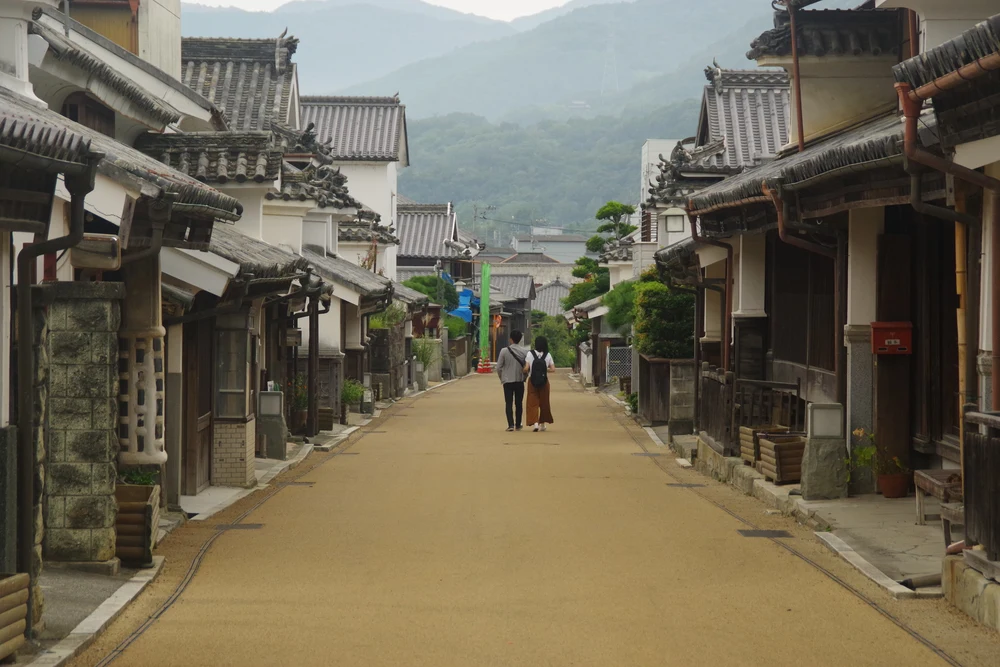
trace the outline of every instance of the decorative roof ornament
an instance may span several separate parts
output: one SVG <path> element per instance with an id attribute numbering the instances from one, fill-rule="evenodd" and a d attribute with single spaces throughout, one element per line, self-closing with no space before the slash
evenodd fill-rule
<path id="1" fill-rule="evenodd" d="M 717 59 L 713 59 L 712 65 L 705 68 L 705 74 L 708 81 L 713 84 L 713 86 L 717 94 L 723 94 L 723 71 L 717 62 Z"/>
<path id="2" fill-rule="evenodd" d="M 278 75 L 285 74 L 290 68 L 292 55 L 296 52 L 299 41 L 296 37 L 287 37 L 288 30 L 287 27 L 276 40 L 275 57 L 275 70 Z"/>

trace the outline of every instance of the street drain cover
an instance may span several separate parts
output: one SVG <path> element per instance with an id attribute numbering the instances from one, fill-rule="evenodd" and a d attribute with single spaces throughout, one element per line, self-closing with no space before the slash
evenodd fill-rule
<path id="1" fill-rule="evenodd" d="M 263 528 L 263 524 L 221 524 L 216 526 L 216 530 L 258 530 Z"/>
<path id="2" fill-rule="evenodd" d="M 368 431 L 369 434 L 383 434 L 387 433 L 387 431 L 379 430 L 375 430 L 373 431 Z"/>
<path id="3" fill-rule="evenodd" d="M 506 446 L 529 446 L 533 445 L 550 446 L 560 446 L 560 443 L 548 442 L 542 442 L 532 441 L 528 441 L 514 442 L 504 442 L 503 444 Z"/>
<path id="4" fill-rule="evenodd" d="M 299 487 L 312 487 L 316 482 L 288 482 L 279 485 L 282 487 L 294 486 Z"/>
<path id="5" fill-rule="evenodd" d="M 360 453 L 356 452 L 341 452 L 333 454 L 333 456 L 356 456 Z"/>
<path id="6" fill-rule="evenodd" d="M 704 488 L 705 486 L 704 484 L 684 483 L 668 483 L 667 486 L 674 488 L 684 488 L 688 489 L 693 488 Z"/>
<path id="7" fill-rule="evenodd" d="M 631 455 L 641 457 L 657 457 L 664 456 L 664 454 L 656 453 L 634 453 Z"/>
<path id="8" fill-rule="evenodd" d="M 789 532 L 782 530 L 749 530 L 746 529 L 737 531 L 744 537 L 757 538 L 791 538 L 792 536 Z"/>

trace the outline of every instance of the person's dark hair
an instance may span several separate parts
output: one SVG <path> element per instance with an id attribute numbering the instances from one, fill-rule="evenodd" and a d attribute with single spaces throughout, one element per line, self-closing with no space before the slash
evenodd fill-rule
<path id="1" fill-rule="evenodd" d="M 548 354 L 549 352 L 548 343 L 546 337 L 542 336 L 535 337 L 534 347 L 536 351 L 543 355 Z"/>
<path id="2" fill-rule="evenodd" d="M 511 332 L 510 337 L 511 342 L 515 344 L 520 344 L 523 337 L 523 335 L 519 330 L 515 330 Z"/>

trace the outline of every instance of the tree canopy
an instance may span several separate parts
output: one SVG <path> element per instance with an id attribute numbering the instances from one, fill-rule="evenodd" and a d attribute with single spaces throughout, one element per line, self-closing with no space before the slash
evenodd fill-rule
<path id="1" fill-rule="evenodd" d="M 432 302 L 444 306 L 448 312 L 454 310 L 460 305 L 456 287 L 446 280 L 435 276 L 418 276 L 403 282 L 405 286 L 420 292 L 428 297 Z"/>

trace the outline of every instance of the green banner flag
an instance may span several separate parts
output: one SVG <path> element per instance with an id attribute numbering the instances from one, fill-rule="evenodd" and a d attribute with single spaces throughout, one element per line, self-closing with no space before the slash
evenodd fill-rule
<path id="1" fill-rule="evenodd" d="M 483 264 L 481 271 L 480 322 L 480 365 L 482 366 L 488 362 L 492 361 L 490 353 L 490 348 L 492 319 L 490 315 L 490 288 L 491 264 Z"/>

